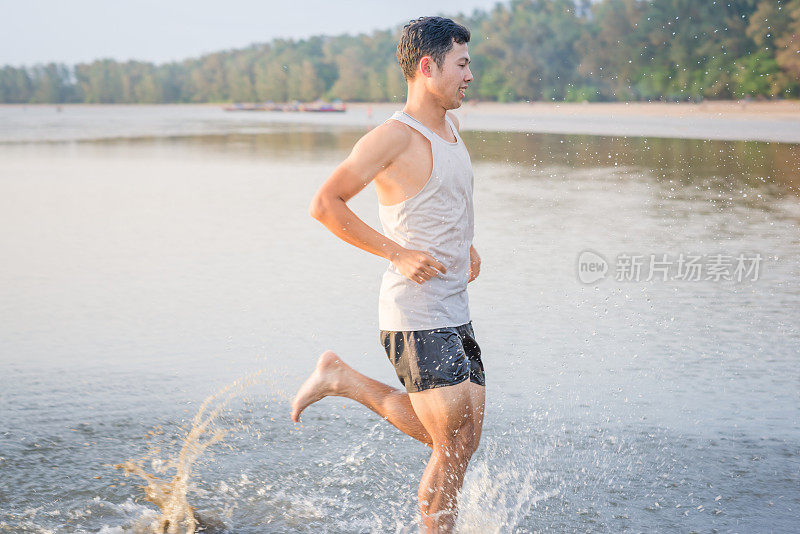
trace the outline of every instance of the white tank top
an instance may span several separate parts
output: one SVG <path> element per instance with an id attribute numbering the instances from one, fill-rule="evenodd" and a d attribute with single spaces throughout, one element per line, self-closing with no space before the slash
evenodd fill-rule
<path id="1" fill-rule="evenodd" d="M 396 111 L 390 119 L 402 122 L 418 131 L 430 141 L 433 161 L 431 174 L 427 182 L 417 194 L 400 203 L 388 206 L 379 204 L 379 215 L 385 235 L 405 248 L 427 252 L 446 267 L 447 272 L 420 284 L 404 277 L 391 262 L 382 279 L 379 300 L 379 326 L 381 330 L 399 331 L 422 330 L 461 325 L 470 322 L 467 288 L 470 266 L 470 249 L 474 233 L 473 194 L 473 171 L 468 151 L 449 117 L 445 118 L 457 141 L 450 143 L 403 111 Z"/>

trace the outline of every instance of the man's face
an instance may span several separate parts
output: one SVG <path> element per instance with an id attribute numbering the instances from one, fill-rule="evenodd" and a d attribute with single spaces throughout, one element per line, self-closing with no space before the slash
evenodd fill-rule
<path id="1" fill-rule="evenodd" d="M 429 89 L 441 99 L 442 104 L 445 109 L 454 109 L 460 107 L 468 85 L 473 79 L 469 64 L 470 60 L 467 43 L 459 44 L 454 42 L 452 48 L 445 57 L 440 72 L 435 63 L 431 62 L 431 75 Z"/>

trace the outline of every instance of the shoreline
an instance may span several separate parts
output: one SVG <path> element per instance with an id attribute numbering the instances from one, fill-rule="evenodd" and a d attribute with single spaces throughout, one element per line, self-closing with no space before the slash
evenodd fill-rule
<path id="1" fill-rule="evenodd" d="M 515 132 L 622 137 L 646 137 L 730 141 L 755 141 L 800 144 L 800 100 L 766 101 L 709 101 L 698 103 L 647 102 L 583 103 L 565 103 L 547 102 L 513 103 L 478 102 L 466 100 L 461 107 L 454 110 L 463 131 Z M 83 120 L 105 122 L 103 110 L 116 110 L 120 112 L 113 137 L 135 137 L 142 132 L 124 131 L 136 121 L 135 109 L 154 108 L 181 108 L 180 117 L 170 134 L 199 135 L 209 125 L 201 126 L 198 121 L 212 119 L 214 124 L 246 128 L 282 124 L 309 124 L 322 127 L 335 126 L 373 128 L 389 118 L 393 112 L 403 108 L 404 102 L 390 103 L 348 103 L 346 113 L 224 112 L 221 104 L 0 104 L 0 109 L 17 121 L 16 127 L 33 126 L 42 120 L 54 125 L 64 122 L 45 116 L 48 109 L 63 112 L 52 115 L 82 121 L 69 111 L 82 111 Z M 0 134 L 0 140 L 35 142 L 39 139 L 13 134 L 6 139 Z M 112 134 L 104 128 L 88 138 L 106 138 Z M 26 110 L 35 110 L 34 116 L 24 117 Z M 191 109 L 202 110 L 197 116 L 192 114 Z M 219 113 L 208 114 L 217 109 Z"/>
<path id="2" fill-rule="evenodd" d="M 466 131 L 498 131 L 633 137 L 655 137 L 736 141 L 754 141 L 792 143 L 800 143 L 800 101 L 719 101 L 696 103 L 635 102 L 631 103 L 550 103 L 544 102 L 518 103 L 466 102 L 454 111 L 460 120 L 462 129 Z M 355 108 L 372 108 L 373 115 L 383 112 L 388 114 L 403 104 L 351 104 Z"/>
<path id="3" fill-rule="evenodd" d="M 750 101 L 741 100 L 707 101 L 698 103 L 654 102 L 590 102 L 576 103 L 554 102 L 516 102 L 512 103 L 482 102 L 466 100 L 455 112 L 498 113 L 527 113 L 561 115 L 607 114 L 682 117 L 686 115 L 717 117 L 771 117 L 800 120 L 800 100 Z M 393 108 L 403 103 L 382 103 L 348 103 L 348 107 L 359 108 L 371 106 L 375 108 Z"/>
<path id="4" fill-rule="evenodd" d="M 710 100 L 698 103 L 682 102 L 580 102 L 504 102 L 478 101 L 466 99 L 457 111 L 482 109 L 489 110 L 513 109 L 518 111 L 533 110 L 539 112 L 570 113 L 595 110 L 625 112 L 636 114 L 665 114 L 675 116 L 686 112 L 702 114 L 772 114 L 782 114 L 787 117 L 800 118 L 800 100 Z M 229 102 L 182 103 L 0 103 L 0 108 L 18 108 L 29 107 L 34 108 L 63 107 L 67 108 L 138 107 L 176 106 L 181 107 L 221 107 L 233 104 Z M 403 102 L 346 102 L 347 108 L 385 107 L 394 108 Z"/>

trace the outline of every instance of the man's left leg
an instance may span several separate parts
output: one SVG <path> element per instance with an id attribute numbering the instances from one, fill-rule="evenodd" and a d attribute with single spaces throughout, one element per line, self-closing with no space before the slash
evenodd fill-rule
<path id="1" fill-rule="evenodd" d="M 480 442 L 485 411 L 485 386 L 470 381 L 469 388 L 469 392 L 473 414 L 472 412 L 473 432 L 473 445 L 475 451 L 478 447 Z"/>
<path id="2" fill-rule="evenodd" d="M 468 380 L 456 385 L 430 389 L 410 394 L 411 401 L 418 416 L 433 438 L 432 454 L 419 485 L 418 496 L 424 532 L 429 533 L 451 532 L 457 516 L 457 495 L 462 486 L 468 463 L 478 446 L 483 416 L 484 387 Z"/>

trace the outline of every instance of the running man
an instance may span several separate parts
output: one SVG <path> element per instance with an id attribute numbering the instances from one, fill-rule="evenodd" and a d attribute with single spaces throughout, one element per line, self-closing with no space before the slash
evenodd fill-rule
<path id="1" fill-rule="evenodd" d="M 458 132 L 458 119 L 447 111 L 460 107 L 472 77 L 468 56 L 469 29 L 442 17 L 423 17 L 406 24 L 397 47 L 397 57 L 409 87 L 405 108 L 361 138 L 348 156 L 321 186 L 310 204 L 310 213 L 338 237 L 363 250 L 390 260 L 380 288 L 379 309 L 380 338 L 405 392 L 358 373 L 332 351 L 323 352 L 313 373 L 300 388 L 292 404 L 292 418 L 296 423 L 305 407 L 327 396 L 344 396 L 365 405 L 403 432 L 432 448 L 432 455 L 419 484 L 418 497 L 425 532 L 451 532 L 456 516 L 456 495 L 462 485 L 468 462 L 479 444 L 484 414 L 484 371 L 470 318 L 466 285 L 479 275 L 480 258 L 473 245 L 473 174 L 469 154 Z M 384 235 L 357 218 L 346 203 L 374 179 Z"/>

